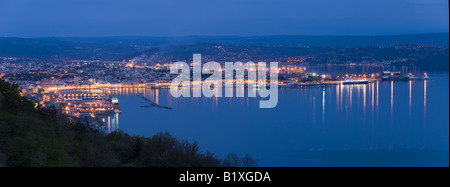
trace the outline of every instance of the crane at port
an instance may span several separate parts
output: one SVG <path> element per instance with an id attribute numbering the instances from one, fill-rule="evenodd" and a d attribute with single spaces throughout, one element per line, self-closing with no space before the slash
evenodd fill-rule
<path id="1" fill-rule="evenodd" d="M 140 107 L 154 107 L 167 109 L 171 110 L 172 108 L 170 107 L 162 106 L 158 104 L 157 104 L 144 96 L 143 94 L 138 94 L 136 95 L 144 99 L 149 105 L 144 105 Z"/>

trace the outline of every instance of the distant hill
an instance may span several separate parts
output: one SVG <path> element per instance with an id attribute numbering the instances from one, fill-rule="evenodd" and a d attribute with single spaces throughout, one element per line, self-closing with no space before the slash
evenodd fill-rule
<path id="1" fill-rule="evenodd" d="M 134 36 L 102 37 L 88 37 L 82 38 L 60 37 L 28 38 L 0 37 L 0 56 L 7 57 L 24 57 L 46 59 L 64 59 L 119 60 L 126 58 L 137 56 L 148 50 L 156 48 L 166 48 L 170 46 L 190 45 L 194 45 L 206 43 L 221 45 L 236 46 L 259 46 L 282 47 L 300 47 L 304 46 L 317 47 L 359 47 L 372 46 L 409 45 L 422 45 L 445 46 L 449 45 L 449 33 L 431 33 L 429 34 L 415 34 L 384 36 L 327 36 L 293 35 L 259 36 L 197 36 L 175 37 L 156 37 Z"/>
<path id="2" fill-rule="evenodd" d="M 115 59 L 124 56 L 124 54 L 128 54 L 137 53 L 136 47 L 112 43 L 102 42 L 72 41 L 61 38 L 57 39 L 43 38 L 33 38 L 29 39 L 21 38 L 0 38 L 0 56 L 7 57 L 22 57 L 46 59 L 107 59 Z"/>
<path id="3" fill-rule="evenodd" d="M 449 33 L 431 33 L 429 34 L 409 34 L 403 35 L 381 36 L 335 36 L 331 35 L 327 36 L 299 35 L 285 35 L 263 36 L 249 36 L 245 37 L 235 36 L 224 36 L 220 37 L 204 36 L 198 36 L 187 38 L 180 37 L 176 39 L 172 39 L 172 41 L 189 41 L 206 42 L 227 45 L 251 45 L 274 46 L 304 46 L 327 47 L 333 46 L 336 47 L 352 47 L 375 46 L 379 46 L 400 45 L 404 44 L 409 45 L 426 45 L 445 46 L 449 46 Z"/>

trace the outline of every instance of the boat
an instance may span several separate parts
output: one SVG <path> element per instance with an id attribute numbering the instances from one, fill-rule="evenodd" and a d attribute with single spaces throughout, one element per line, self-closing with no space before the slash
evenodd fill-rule
<path id="1" fill-rule="evenodd" d="M 114 96 L 111 100 L 112 105 L 114 109 L 118 109 L 118 104 L 119 106 L 118 100 L 119 99 L 115 97 Z"/>
<path id="2" fill-rule="evenodd" d="M 401 72 L 399 71 L 392 71 L 386 70 L 388 71 L 384 71 L 383 70 L 382 75 L 401 75 Z"/>
<path id="3" fill-rule="evenodd" d="M 342 80 L 342 84 L 346 85 L 353 84 L 367 84 L 370 82 L 367 80 L 353 80 L 351 77 L 350 79 L 343 81 Z"/>

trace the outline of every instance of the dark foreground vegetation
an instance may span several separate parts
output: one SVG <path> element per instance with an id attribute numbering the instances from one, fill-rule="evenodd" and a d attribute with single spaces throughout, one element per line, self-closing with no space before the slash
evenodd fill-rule
<path id="1" fill-rule="evenodd" d="M 122 132 L 114 132 L 107 135 L 99 131 L 90 128 L 81 123 L 71 122 L 67 120 L 53 108 L 48 109 L 42 108 L 19 94 L 19 86 L 0 80 L 0 166 L 21 167 L 54 166 L 92 166 L 96 167 L 111 166 L 226 166 L 256 166 L 257 162 L 247 155 L 241 158 L 233 153 L 226 156 L 224 160 L 221 160 L 213 154 L 208 152 L 204 153 L 200 152 L 197 144 L 179 140 L 167 133 L 159 133 L 151 137 L 131 136 Z"/>

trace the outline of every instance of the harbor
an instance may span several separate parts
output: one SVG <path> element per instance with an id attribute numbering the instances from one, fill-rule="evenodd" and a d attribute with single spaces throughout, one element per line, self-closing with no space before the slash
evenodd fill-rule
<path id="1" fill-rule="evenodd" d="M 166 90 L 170 88 L 170 81 L 156 81 L 147 83 L 118 83 L 114 84 L 106 83 L 80 84 L 51 84 L 51 83 L 28 85 L 21 85 L 22 89 L 22 95 L 26 95 L 34 100 L 37 99 L 42 107 L 54 107 L 62 113 L 68 116 L 70 120 L 79 121 L 93 128 L 100 129 L 105 129 L 110 124 L 110 120 L 106 117 L 122 113 L 119 107 L 119 101 L 116 95 L 118 91 L 128 93 L 130 89 L 151 90 Z M 303 71 L 299 72 L 292 72 L 288 74 L 280 74 L 281 78 L 278 82 L 279 87 L 293 88 L 306 87 L 324 87 L 338 85 L 348 85 L 369 84 L 375 81 L 402 81 L 429 80 L 427 73 L 419 74 L 413 74 L 411 73 L 403 74 L 397 71 L 381 71 L 380 73 L 362 74 L 352 74 L 338 75 L 322 74 Z M 139 105 L 142 107 L 156 107 L 169 109 L 172 107 L 161 106 L 156 103 L 142 96 L 148 105 Z M 255 89 L 260 86 L 255 82 L 251 82 L 245 78 L 243 83 L 245 88 L 252 84 Z M 191 81 L 190 88 L 195 89 L 203 84 L 203 81 Z M 223 80 L 221 85 L 231 84 L 236 88 L 237 79 L 230 82 Z M 270 86 L 268 80 L 265 86 Z"/>

